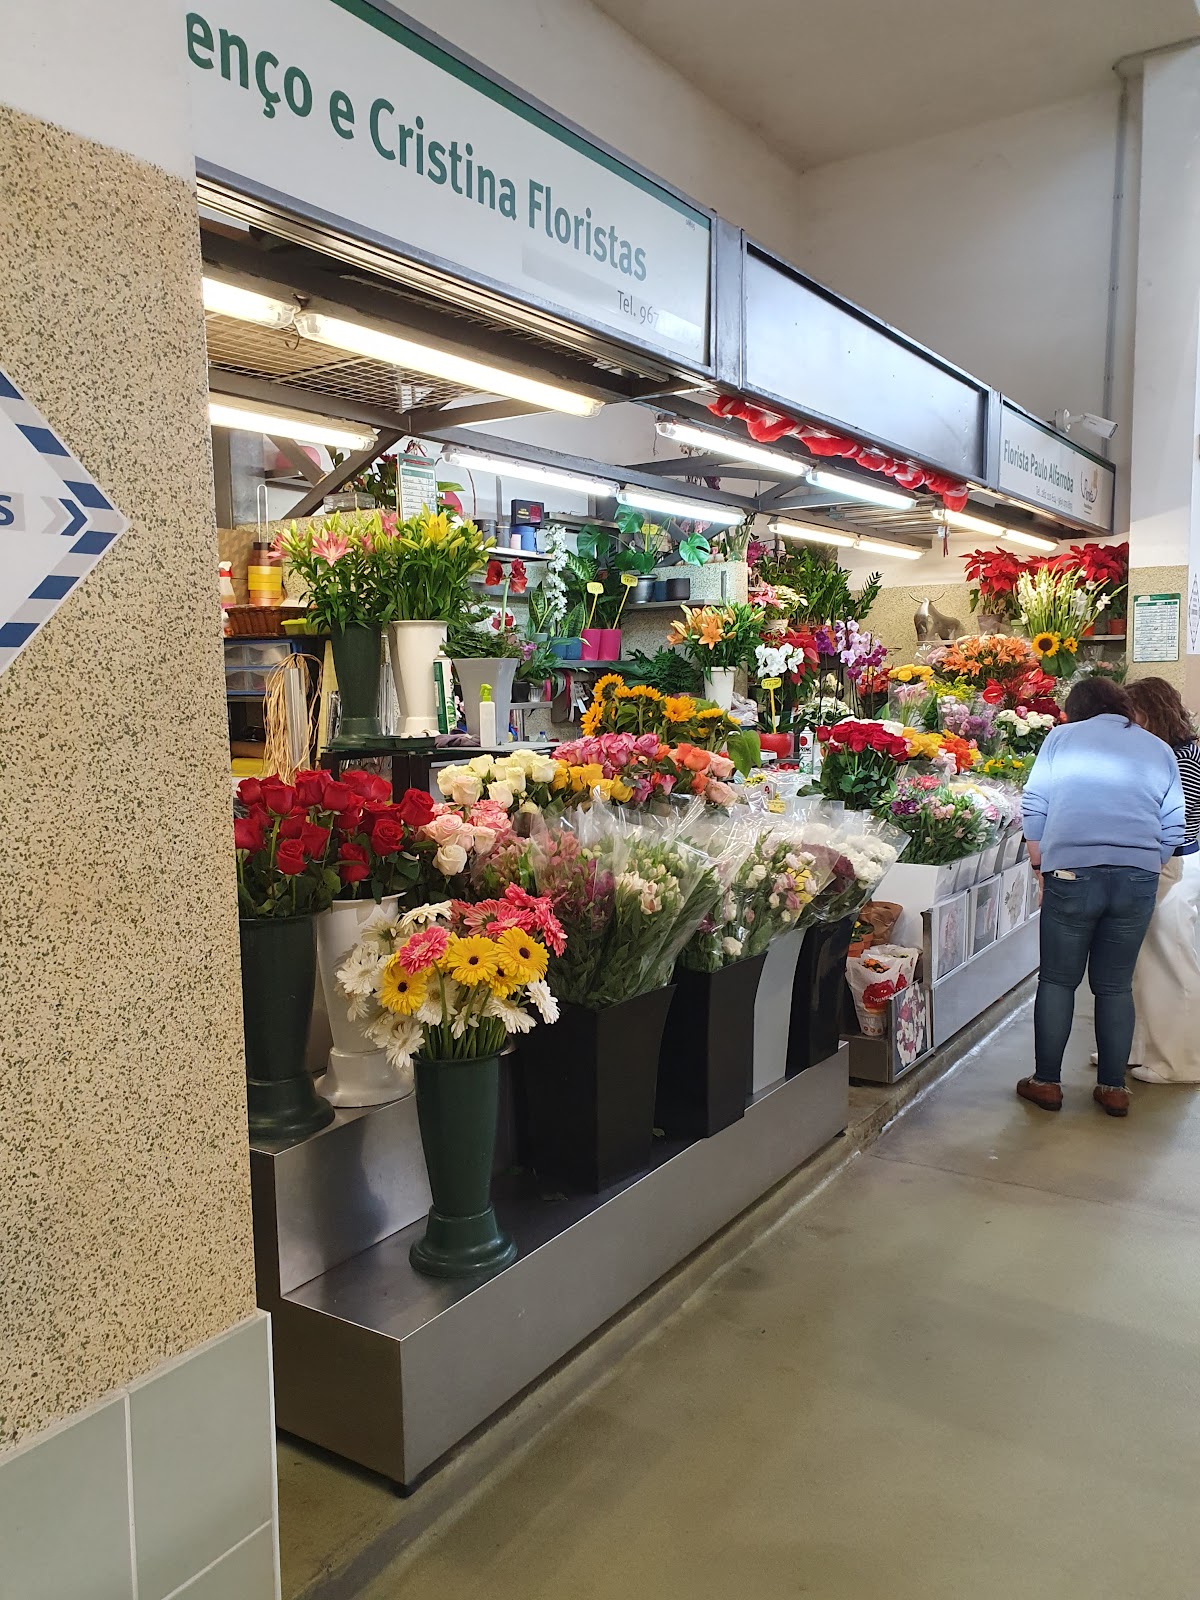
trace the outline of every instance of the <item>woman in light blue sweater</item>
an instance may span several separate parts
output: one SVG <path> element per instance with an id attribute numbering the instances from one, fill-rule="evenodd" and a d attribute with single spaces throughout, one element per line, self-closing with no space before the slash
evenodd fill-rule
<path id="1" fill-rule="evenodd" d="M 1062 1106 L 1061 1065 L 1073 1021 L 1075 993 L 1086 971 L 1094 997 L 1099 1079 L 1093 1097 L 1110 1116 L 1126 1116 L 1129 1104 L 1125 1075 L 1135 1022 L 1131 977 L 1155 906 L 1160 870 L 1184 839 L 1185 807 L 1177 764 L 1170 747 L 1134 723 L 1126 693 L 1107 679 L 1092 677 L 1073 687 L 1066 702 L 1067 723 L 1053 731 L 1043 744 L 1023 795 L 1023 821 L 1031 862 L 1042 878 L 1039 981 L 1035 1009 L 1035 1075 L 1018 1083 L 1018 1094 L 1044 1109 L 1058 1111 Z"/>

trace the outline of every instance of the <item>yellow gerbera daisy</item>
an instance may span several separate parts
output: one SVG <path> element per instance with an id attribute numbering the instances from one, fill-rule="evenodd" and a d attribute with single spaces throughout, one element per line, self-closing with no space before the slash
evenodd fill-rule
<path id="1" fill-rule="evenodd" d="M 548 951 L 536 938 L 520 929 L 509 929 L 502 933 L 496 941 L 499 948 L 500 971 L 505 976 L 520 984 L 536 981 L 545 976 L 548 963 Z"/>
<path id="2" fill-rule="evenodd" d="M 398 954 L 392 956 L 386 965 L 379 995 L 380 1004 L 388 1010 L 405 1016 L 414 1014 L 427 999 L 428 979 L 426 972 L 411 974 L 406 971 Z"/>
<path id="3" fill-rule="evenodd" d="M 451 936 L 445 955 L 439 963 L 440 967 L 458 982 L 469 987 L 491 982 L 497 975 L 499 968 L 499 949 L 495 942 L 481 935 Z"/>
<path id="4" fill-rule="evenodd" d="M 1078 648 L 1078 641 L 1072 636 L 1067 636 L 1062 639 L 1061 644 L 1061 649 L 1075 655 Z"/>
<path id="5" fill-rule="evenodd" d="M 1054 655 L 1058 652 L 1062 644 L 1061 636 L 1057 633 L 1052 631 L 1043 631 L 1035 636 L 1031 642 L 1034 652 L 1041 658 Z"/>

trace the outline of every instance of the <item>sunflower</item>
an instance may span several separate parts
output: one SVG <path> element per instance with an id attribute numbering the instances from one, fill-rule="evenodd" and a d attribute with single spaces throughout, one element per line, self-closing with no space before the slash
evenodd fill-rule
<path id="1" fill-rule="evenodd" d="M 1057 654 L 1062 644 L 1061 636 L 1057 633 L 1047 630 L 1036 635 L 1031 641 L 1032 647 L 1039 659 Z"/>
<path id="2" fill-rule="evenodd" d="M 1077 652 L 1078 646 L 1078 641 L 1072 636 L 1065 636 L 1061 642 L 1061 649 L 1073 655 Z"/>
<path id="3" fill-rule="evenodd" d="M 496 977 L 499 967 L 499 951 L 496 943 L 480 934 L 466 937 L 452 936 L 446 953 L 439 963 L 440 968 L 464 986 L 472 987 L 482 983 L 489 983 Z"/>
<path id="4" fill-rule="evenodd" d="M 386 965 L 379 993 L 380 1004 L 386 1009 L 397 1014 L 408 1016 L 416 1012 L 427 999 L 428 978 L 425 973 L 410 974 L 406 971 L 398 954 L 392 956 Z"/>
<path id="5" fill-rule="evenodd" d="M 663 707 L 664 715 L 669 722 L 683 723 L 689 721 L 695 712 L 696 701 L 691 697 L 684 695 L 666 697 Z"/>
<path id="6" fill-rule="evenodd" d="M 496 941 L 499 951 L 500 974 L 518 984 L 523 984 L 539 980 L 545 976 L 548 963 L 548 951 L 537 939 L 518 928 L 505 930 Z"/>
<path id="7" fill-rule="evenodd" d="M 597 733 L 600 727 L 604 711 L 604 705 L 598 700 L 593 700 L 592 704 L 584 714 L 581 720 L 581 729 L 584 737 L 592 737 Z"/>
<path id="8" fill-rule="evenodd" d="M 624 680 L 619 674 L 608 673 L 598 679 L 593 688 L 594 701 L 600 701 L 604 699 L 610 690 L 624 687 Z"/>

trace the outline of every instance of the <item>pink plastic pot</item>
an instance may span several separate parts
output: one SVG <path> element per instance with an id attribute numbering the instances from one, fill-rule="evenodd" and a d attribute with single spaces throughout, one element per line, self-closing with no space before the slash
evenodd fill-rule
<path id="1" fill-rule="evenodd" d="M 620 659 L 622 644 L 622 629 L 604 629 L 602 633 L 602 641 L 600 653 L 597 659 L 605 661 L 616 661 Z"/>
<path id="2" fill-rule="evenodd" d="M 584 628 L 581 635 L 581 642 L 582 646 L 580 659 L 587 661 L 594 661 L 603 659 L 602 650 L 606 630 Z"/>

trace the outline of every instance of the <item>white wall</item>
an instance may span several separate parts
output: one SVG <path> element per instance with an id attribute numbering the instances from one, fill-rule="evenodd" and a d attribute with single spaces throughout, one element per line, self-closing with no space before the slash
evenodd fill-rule
<path id="1" fill-rule="evenodd" d="M 0 54 L 0 103 L 147 161 L 190 181 L 194 172 L 184 84 L 183 7 L 179 0 L 139 0 L 114 6 L 105 0 L 37 0 L 36 4 L 5 6 Z"/>
<path id="2" fill-rule="evenodd" d="M 411 16 L 609 144 L 782 253 L 795 256 L 800 246 L 798 175 L 739 122 L 719 108 L 585 0 L 402 0 L 402 8 Z"/>

